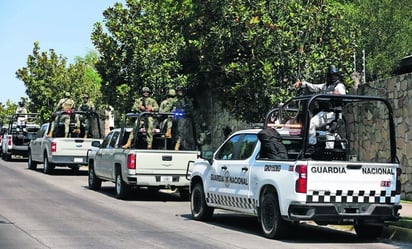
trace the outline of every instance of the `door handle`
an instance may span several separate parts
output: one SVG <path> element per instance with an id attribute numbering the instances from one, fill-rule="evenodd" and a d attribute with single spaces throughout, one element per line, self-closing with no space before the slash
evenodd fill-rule
<path id="1" fill-rule="evenodd" d="M 223 170 L 227 170 L 227 166 L 222 166 L 221 169 Z"/>
<path id="2" fill-rule="evenodd" d="M 242 173 L 244 171 L 248 171 L 248 167 L 242 167 Z"/>

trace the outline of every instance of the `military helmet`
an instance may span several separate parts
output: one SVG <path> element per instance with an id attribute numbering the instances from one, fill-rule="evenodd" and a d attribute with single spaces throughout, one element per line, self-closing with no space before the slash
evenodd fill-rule
<path id="1" fill-rule="evenodd" d="M 68 98 L 69 97 L 71 96 L 70 92 L 65 92 L 64 96 Z"/>
<path id="2" fill-rule="evenodd" d="M 339 74 L 338 68 L 336 66 L 332 65 L 331 65 L 328 70 L 327 73 L 329 75 L 335 75 Z"/>
<path id="3" fill-rule="evenodd" d="M 151 91 L 149 87 L 146 86 L 142 88 L 142 92 L 149 92 L 150 94 Z"/>
<path id="4" fill-rule="evenodd" d="M 169 89 L 168 94 L 170 96 L 176 96 L 176 91 L 173 89 Z"/>

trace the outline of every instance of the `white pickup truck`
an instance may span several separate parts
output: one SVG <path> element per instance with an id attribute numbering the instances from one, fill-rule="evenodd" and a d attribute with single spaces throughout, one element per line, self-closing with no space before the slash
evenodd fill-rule
<path id="1" fill-rule="evenodd" d="M 44 173 L 50 173 L 57 167 L 68 167 L 77 172 L 82 165 L 87 165 L 87 153 L 90 148 L 92 148 L 92 143 L 102 141 L 101 136 L 102 138 L 101 132 L 99 118 L 97 113 L 93 112 L 73 111 L 69 113 L 63 112 L 56 113 L 57 117 L 68 114 L 70 116 L 69 133 L 69 137 L 64 137 L 65 126 L 58 117 L 54 130 L 50 137 L 51 124 L 57 119 L 53 118 L 47 123 L 43 124 L 30 142 L 28 154 L 28 168 L 35 170 L 38 164 L 42 162 Z M 87 116 L 88 122 L 84 121 Z M 87 129 L 86 125 L 90 125 Z"/>
<path id="2" fill-rule="evenodd" d="M 364 238 L 374 238 L 380 235 L 385 222 L 399 219 L 400 199 L 400 179 L 401 169 L 396 155 L 395 132 L 391 106 L 383 98 L 349 95 L 316 95 L 297 97 L 268 113 L 264 126 L 265 130 L 276 129 L 287 152 L 285 159 L 271 159 L 262 154 L 263 144 L 269 144 L 259 138 L 259 133 L 263 129 L 252 129 L 235 132 L 217 149 L 212 158 L 199 158 L 191 171 L 191 211 L 194 219 L 203 221 L 211 218 L 215 208 L 235 211 L 256 216 L 260 222 L 264 235 L 269 238 L 280 238 L 294 233 L 289 233 L 292 224 L 296 224 L 302 221 L 313 221 L 320 225 L 353 225 L 358 236 Z M 333 114 L 335 118 L 329 123 L 316 127 L 316 142 L 309 142 L 311 119 L 320 111 Z"/>
<path id="3" fill-rule="evenodd" d="M 152 190 L 167 189 L 178 190 L 182 199 L 189 199 L 189 181 L 186 170 L 199 157 L 200 153 L 196 148 L 197 146 L 194 141 L 192 126 L 186 127 L 183 144 L 185 149 L 179 150 L 174 150 L 174 141 L 176 130 L 174 129 L 172 138 L 165 137 L 165 130 L 161 128 L 162 120 L 169 118 L 176 120 L 175 113 L 132 113 L 126 114 L 122 127 L 113 130 L 107 134 L 102 143 L 95 143 L 94 148 L 89 151 L 88 160 L 89 171 L 88 178 L 88 185 L 90 189 L 96 190 L 100 190 L 102 181 L 110 181 L 115 183 L 116 197 L 120 199 L 124 199 L 128 198 L 132 187 L 145 188 Z M 148 150 L 145 141 L 146 137 L 145 121 L 150 115 L 155 119 L 155 123 L 153 131 L 153 148 Z M 123 148 L 129 136 L 134 131 L 134 137 L 133 142 L 130 148 Z M 175 121 L 174 128 L 178 127 Z"/>

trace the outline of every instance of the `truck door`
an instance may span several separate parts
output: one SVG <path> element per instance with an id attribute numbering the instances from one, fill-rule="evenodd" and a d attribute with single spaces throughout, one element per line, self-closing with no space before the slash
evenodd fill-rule
<path id="1" fill-rule="evenodd" d="M 46 134 L 48 129 L 48 123 L 44 124 L 41 127 L 37 132 L 35 138 L 31 140 L 31 144 L 30 148 L 32 157 L 33 155 L 32 159 L 36 161 L 43 161 L 42 156 L 42 148 L 43 148 L 42 144 L 45 139 Z"/>
<path id="2" fill-rule="evenodd" d="M 107 177 L 105 178 L 110 177 L 109 168 L 107 157 L 108 150 L 110 150 L 110 143 L 114 133 L 116 132 L 112 131 L 103 139 L 102 143 L 96 153 L 95 160 L 95 173 L 100 176 Z"/>
<path id="3" fill-rule="evenodd" d="M 213 166 L 214 174 L 212 174 L 210 179 L 214 182 L 213 188 L 209 188 L 208 192 L 213 193 L 213 201 L 217 204 L 224 207 L 245 211 L 245 209 L 252 209 L 253 205 L 249 198 L 250 166 L 250 159 L 252 156 L 256 146 L 258 139 L 256 134 L 239 134 L 232 137 L 222 146 L 216 154 Z"/>

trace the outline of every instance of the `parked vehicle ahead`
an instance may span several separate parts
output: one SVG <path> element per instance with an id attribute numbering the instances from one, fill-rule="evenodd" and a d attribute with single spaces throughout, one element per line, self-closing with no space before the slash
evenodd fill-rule
<path id="1" fill-rule="evenodd" d="M 27 114 L 14 114 L 9 118 L 9 122 L 6 130 L 2 137 L 1 142 L 1 149 L 2 159 L 7 161 L 12 159 L 13 156 L 17 155 L 25 157 L 29 156 L 28 155 L 28 147 L 30 140 L 34 137 L 35 133 L 39 130 L 40 126 L 37 122 L 38 122 L 38 113 L 29 113 Z"/>
<path id="2" fill-rule="evenodd" d="M 7 128 L 9 126 L 5 125 L 1 125 L 0 132 L 0 156 L 2 153 L 2 143 L 5 132 L 6 134 Z"/>
<path id="3" fill-rule="evenodd" d="M 87 164 L 86 158 L 88 149 L 92 147 L 92 142 L 101 142 L 101 132 L 99 118 L 98 114 L 94 112 L 72 111 L 70 112 L 58 112 L 55 117 L 52 117 L 48 123 L 43 124 L 36 134 L 34 139 L 30 142 L 28 157 L 28 169 L 37 169 L 37 164 L 42 163 L 44 166 L 43 173 L 51 173 L 55 167 L 68 167 L 77 172 L 81 166 Z M 70 117 L 68 127 L 68 136 L 65 138 L 65 124 L 62 118 L 65 115 Z M 52 124 L 55 127 L 52 129 Z"/>

